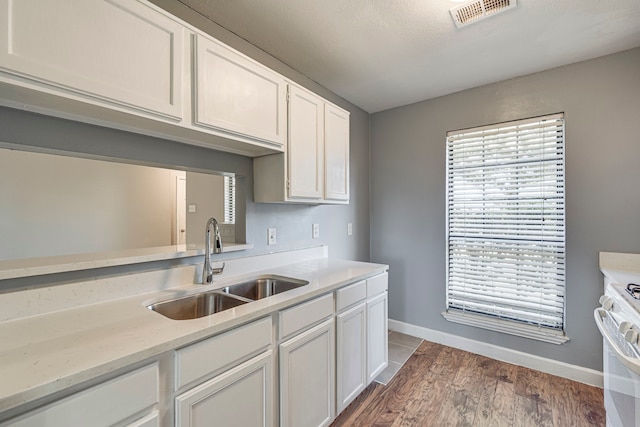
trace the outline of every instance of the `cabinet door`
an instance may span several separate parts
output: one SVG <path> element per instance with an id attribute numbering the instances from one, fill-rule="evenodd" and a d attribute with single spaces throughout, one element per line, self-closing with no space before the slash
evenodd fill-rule
<path id="1" fill-rule="evenodd" d="M 329 425 L 333 418 L 334 413 L 335 383 L 334 321 L 332 317 L 331 319 L 291 339 L 280 345 L 280 423 L 282 427 L 315 427 Z"/>
<path id="2" fill-rule="evenodd" d="M 279 75 L 273 71 L 229 48 L 198 34 L 196 41 L 194 92 L 196 99 L 194 120 L 197 125 L 221 130 L 280 145 L 284 145 L 286 133 L 286 81 Z"/>
<path id="3" fill-rule="evenodd" d="M 176 426 L 181 427 L 221 426 L 264 427 L 273 425 L 273 371 L 272 367 L 273 361 L 272 350 L 263 354 L 240 365 L 176 397 Z"/>
<path id="4" fill-rule="evenodd" d="M 325 199 L 329 200 L 344 201 L 349 201 L 349 113 L 330 104 L 326 104 L 325 109 Z"/>
<path id="5" fill-rule="evenodd" d="M 367 301 L 367 343 L 368 351 L 367 362 L 368 384 L 372 382 L 388 365 L 388 328 L 387 297 L 388 293 L 386 291 L 372 298 Z"/>
<path id="6" fill-rule="evenodd" d="M 182 117 L 181 105 L 184 52 L 183 43 L 186 29 L 176 22 L 148 6 L 134 0 L 28 0 L 0 0 L 0 27 L 6 29 L 0 32 L 0 66 L 2 70 L 56 87 L 63 93 L 67 91 L 122 105 L 176 120 Z"/>
<path id="7" fill-rule="evenodd" d="M 289 198 L 319 199 L 323 198 L 324 176 L 324 101 L 312 93 L 293 85 L 289 89 L 289 120 L 288 161 L 288 194 Z"/>
<path id="8" fill-rule="evenodd" d="M 337 383 L 336 387 L 337 401 L 337 413 L 339 413 L 365 388 L 367 381 L 366 365 L 367 361 L 366 332 L 366 305 L 364 302 L 338 315 L 336 320 L 337 340 L 336 358 L 337 362 Z"/>

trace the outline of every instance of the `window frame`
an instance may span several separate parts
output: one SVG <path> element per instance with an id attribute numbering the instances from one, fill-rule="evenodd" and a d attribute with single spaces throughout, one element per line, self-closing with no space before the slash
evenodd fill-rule
<path id="1" fill-rule="evenodd" d="M 565 335 L 566 323 L 566 134 L 564 112 L 542 116 L 447 132 L 446 143 L 446 232 L 445 245 L 446 254 L 445 311 L 441 314 L 449 321 L 561 345 L 570 339 Z M 450 280 L 452 255 L 451 222 L 453 182 L 454 175 L 451 171 L 453 142 L 466 139 L 463 135 L 475 134 L 480 140 L 482 157 L 489 153 L 486 149 L 487 141 L 498 135 L 506 134 L 504 129 L 516 127 L 516 141 L 520 136 L 520 126 L 542 123 L 548 120 L 559 122 L 561 159 L 561 170 L 554 175 L 562 184 L 561 210 L 562 214 L 562 237 L 559 263 L 555 265 L 556 269 L 562 271 L 562 296 L 562 318 L 560 327 L 550 327 L 524 320 L 516 320 L 503 315 L 484 313 L 453 307 L 450 301 L 450 289 L 459 290 L 459 285 L 452 286 Z M 475 237 L 479 243 L 495 242 L 495 249 L 506 243 L 496 236 L 484 236 Z M 489 174 L 485 171 L 490 163 L 482 159 L 479 167 L 482 171 L 480 176 L 484 178 L 501 176 Z M 499 219 L 502 211 L 498 209 L 497 213 L 489 216 L 480 215 L 482 225 L 487 223 L 487 219 Z M 544 170 L 546 160 L 543 153 L 540 159 L 531 164 Z M 516 162 L 512 160 L 515 170 L 522 165 L 522 154 L 518 154 Z M 483 190 L 476 190 L 482 197 L 481 201 L 490 201 L 482 183 Z M 501 226 L 488 225 L 487 227 L 480 226 L 480 230 L 492 232 Z M 504 168 L 509 162 L 493 162 L 496 169 Z M 512 289 L 517 293 L 519 285 L 505 285 L 505 288 Z M 467 234 L 459 238 L 469 246 L 466 239 L 473 240 Z M 522 200 L 520 195 L 516 198 L 504 199 L 510 202 Z M 462 167 L 457 177 L 459 180 L 466 170 Z M 540 195 L 539 202 L 544 203 L 546 196 Z M 526 179 L 517 179 L 512 182 L 522 183 Z M 465 206 L 463 216 L 466 222 L 467 211 Z M 542 298 L 538 304 L 542 306 L 546 303 Z M 520 148 L 510 151 L 514 153 L 520 152 Z M 482 270 L 485 277 L 489 275 L 486 270 Z M 545 208 L 540 208 L 540 214 L 544 213 Z M 482 261 L 481 264 L 490 264 L 491 262 Z M 540 293 L 543 297 L 546 291 L 541 290 Z M 540 145 L 544 151 L 544 142 Z M 464 199 L 456 199 L 456 203 Z M 527 238 L 520 241 L 527 242 Z M 485 301 L 484 305 L 491 305 Z M 556 266 L 561 265 L 561 269 Z"/>

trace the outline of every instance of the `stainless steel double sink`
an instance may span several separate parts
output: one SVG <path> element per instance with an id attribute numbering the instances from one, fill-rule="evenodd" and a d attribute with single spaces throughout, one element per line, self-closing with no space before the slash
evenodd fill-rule
<path id="1" fill-rule="evenodd" d="M 254 279 L 240 283 L 231 285 L 218 289 L 151 304 L 147 308 L 174 320 L 183 320 L 199 318 L 213 314 L 251 302 L 265 298 L 310 284 L 306 281 L 274 275 L 263 275 Z"/>

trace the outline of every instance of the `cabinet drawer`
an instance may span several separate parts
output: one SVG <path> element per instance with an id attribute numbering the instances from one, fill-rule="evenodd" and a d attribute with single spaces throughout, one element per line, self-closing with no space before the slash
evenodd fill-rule
<path id="1" fill-rule="evenodd" d="M 387 290 L 388 286 L 388 273 L 383 273 L 383 274 L 367 279 L 367 297 L 371 297 L 381 293 Z"/>
<path id="2" fill-rule="evenodd" d="M 344 309 L 360 301 L 365 299 L 367 296 L 367 288 L 366 281 L 362 281 L 357 283 L 350 285 L 336 291 L 336 311 L 339 312 Z"/>
<path id="3" fill-rule="evenodd" d="M 239 363 L 263 350 L 271 344 L 272 332 L 272 321 L 269 317 L 205 340 L 176 351 L 176 374 L 175 389 L 177 390 L 186 385 L 201 378 L 215 373 L 221 369 L 230 367 L 234 364 Z"/>
<path id="4" fill-rule="evenodd" d="M 279 317 L 279 338 L 283 339 L 292 334 L 302 330 L 328 317 L 334 313 L 334 307 L 333 294 L 331 293 L 280 312 Z"/>
<path id="5" fill-rule="evenodd" d="M 109 426 L 120 422 L 155 405 L 158 401 L 158 367 L 155 363 L 88 389 L 34 411 L 22 418 L 10 422 L 10 426 L 43 426 L 47 425 L 71 427 L 76 426 Z"/>

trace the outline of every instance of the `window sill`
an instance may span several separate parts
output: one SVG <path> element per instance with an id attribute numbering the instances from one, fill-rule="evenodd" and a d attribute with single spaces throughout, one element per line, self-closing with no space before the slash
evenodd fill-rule
<path id="1" fill-rule="evenodd" d="M 565 335 L 562 331 L 555 331 L 500 319 L 473 314 L 450 311 L 446 311 L 442 313 L 444 318 L 452 322 L 494 331 L 559 345 L 569 341 L 570 338 Z"/>

